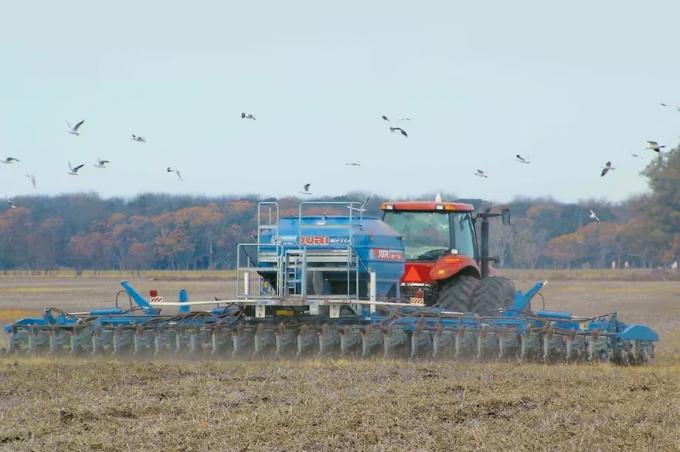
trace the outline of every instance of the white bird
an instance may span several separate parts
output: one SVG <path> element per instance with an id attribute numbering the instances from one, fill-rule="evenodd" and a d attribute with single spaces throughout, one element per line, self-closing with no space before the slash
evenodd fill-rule
<path id="1" fill-rule="evenodd" d="M 312 184 L 308 183 L 303 186 L 303 191 L 300 191 L 300 193 L 305 195 L 309 195 L 313 194 L 309 191 L 309 189 L 311 185 Z"/>
<path id="2" fill-rule="evenodd" d="M 12 209 L 16 209 L 16 205 L 14 205 L 10 199 L 7 199 L 6 202 L 9 208 Z"/>
<path id="3" fill-rule="evenodd" d="M 680 107 L 676 105 L 668 104 L 662 102 L 662 103 L 659 104 L 663 107 L 670 107 L 674 108 L 678 111 L 680 111 Z"/>
<path id="4" fill-rule="evenodd" d="M 408 136 L 407 132 L 403 129 L 399 127 L 389 127 L 389 128 L 392 133 L 396 132 L 400 132 L 404 137 L 408 137 Z"/>
<path id="5" fill-rule="evenodd" d="M 529 164 L 531 163 L 529 159 L 530 158 L 529 156 L 525 157 L 523 157 L 519 154 L 517 154 L 516 157 L 517 161 L 521 162 L 519 163 Z"/>
<path id="6" fill-rule="evenodd" d="M 83 125 L 84 121 L 84 120 L 79 121 L 76 125 L 72 127 L 70 123 L 66 122 L 66 125 L 68 133 L 75 135 L 79 135 L 79 130 L 82 125 Z"/>
<path id="7" fill-rule="evenodd" d="M 656 152 L 660 154 L 662 148 L 667 147 L 664 145 L 659 145 L 658 142 L 654 141 L 649 141 L 648 139 L 646 149 L 655 151 Z"/>
<path id="8" fill-rule="evenodd" d="M 242 113 L 241 116 L 242 119 L 249 119 L 256 120 L 256 118 L 251 114 Z"/>
<path id="9" fill-rule="evenodd" d="M 8 164 L 12 164 L 20 162 L 20 160 L 16 158 L 12 157 L 6 157 L 3 161 L 2 159 L 2 163 Z"/>
<path id="10" fill-rule="evenodd" d="M 403 117 L 405 118 L 400 118 L 395 121 L 396 122 L 407 121 L 409 121 L 412 120 L 408 117 Z M 389 122 L 391 121 L 386 115 L 382 115 L 382 119 Z"/>
<path id="11" fill-rule="evenodd" d="M 360 162 L 356 161 L 352 161 L 354 162 L 347 162 L 346 161 L 345 166 L 355 166 L 357 167 L 361 165 Z"/>
<path id="12" fill-rule="evenodd" d="M 37 187 L 36 179 L 34 174 L 26 174 L 25 176 L 30 179 L 30 181 L 34 189 Z"/>
<path id="13" fill-rule="evenodd" d="M 107 165 L 110 164 L 110 161 L 97 158 L 97 160 L 94 166 L 97 168 L 107 168 Z"/>
<path id="14" fill-rule="evenodd" d="M 475 176 L 483 178 L 488 178 L 488 176 L 483 170 L 479 169 L 478 168 L 474 174 Z"/>
<path id="15" fill-rule="evenodd" d="M 180 181 L 183 181 L 183 179 L 179 170 L 171 167 L 167 167 L 166 172 L 171 173 L 175 172 L 174 173 L 176 174 Z"/>
<path id="16" fill-rule="evenodd" d="M 82 164 L 81 164 L 75 167 L 74 168 L 69 160 L 68 164 L 69 168 L 69 172 L 67 174 L 71 175 L 76 176 L 80 173 L 77 172 L 85 166 L 86 165 Z"/>
<path id="17" fill-rule="evenodd" d="M 601 172 L 601 177 L 603 177 L 610 171 L 615 170 L 615 169 L 612 165 L 611 161 L 607 161 Z"/>
<path id="18" fill-rule="evenodd" d="M 598 223 L 600 223 L 600 219 L 599 218 L 596 214 L 592 209 L 590 209 L 589 218 L 592 219 Z"/>
<path id="19" fill-rule="evenodd" d="M 131 140 L 138 142 L 146 143 L 146 139 L 144 137 L 138 136 L 134 134 L 131 134 Z"/>

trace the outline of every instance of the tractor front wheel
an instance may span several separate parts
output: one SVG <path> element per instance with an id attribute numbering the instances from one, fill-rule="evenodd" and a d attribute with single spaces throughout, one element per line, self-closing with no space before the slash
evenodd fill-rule
<path id="1" fill-rule="evenodd" d="M 477 287 L 480 283 L 479 279 L 473 276 L 467 275 L 457 275 L 443 283 L 438 295 L 437 304 L 440 307 L 451 311 L 466 312 L 470 311 L 469 307 L 472 295 Z"/>

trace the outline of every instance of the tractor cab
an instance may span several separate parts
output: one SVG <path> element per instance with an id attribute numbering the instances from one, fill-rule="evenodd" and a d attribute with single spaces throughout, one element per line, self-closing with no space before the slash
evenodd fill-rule
<path id="1" fill-rule="evenodd" d="M 404 202 L 388 202 L 381 205 L 383 213 L 383 221 L 400 233 L 404 241 L 406 265 L 404 274 L 401 279 L 402 287 L 412 285 L 420 286 L 429 285 L 440 280 L 448 279 L 462 272 L 479 278 L 481 274 L 472 205 L 464 203 L 433 201 L 408 201 Z"/>

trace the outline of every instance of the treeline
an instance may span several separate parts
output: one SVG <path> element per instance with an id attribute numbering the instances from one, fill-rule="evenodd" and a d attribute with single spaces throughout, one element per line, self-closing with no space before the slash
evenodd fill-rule
<path id="1" fill-rule="evenodd" d="M 102 199 L 95 194 L 77 194 L 51 197 L 35 196 L 14 198 L 15 209 L 3 206 L 0 212 L 0 269 L 35 269 L 46 270 L 64 267 L 95 269 L 219 269 L 234 267 L 237 242 L 253 242 L 256 230 L 257 195 L 219 198 L 144 194 L 128 200 L 120 198 Z M 617 204 L 595 201 L 568 204 L 542 199 L 518 199 L 509 204 L 513 220 L 511 227 L 493 226 L 492 247 L 502 266 L 531 268 L 542 267 L 603 267 L 615 262 L 618 266 L 651 267 L 670 264 L 680 259 L 680 152 L 673 150 L 648 166 L 643 173 L 649 181 L 652 192 Z M 282 214 L 297 214 L 298 198 L 278 199 Z M 369 214 L 379 214 L 380 196 L 372 196 L 367 204 Z M 327 200 L 364 199 L 367 194 L 351 193 Z M 493 205 L 481 199 L 466 200 L 479 208 Z M 599 215 L 600 224 L 588 217 L 591 209 Z M 433 199 L 435 194 L 426 194 L 419 199 Z"/>

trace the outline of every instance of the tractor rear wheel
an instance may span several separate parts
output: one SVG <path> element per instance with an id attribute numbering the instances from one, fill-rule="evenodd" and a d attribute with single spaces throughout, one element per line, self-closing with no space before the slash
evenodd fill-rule
<path id="1" fill-rule="evenodd" d="M 488 277 L 481 280 L 475 289 L 470 301 L 469 310 L 481 315 L 487 315 L 492 314 L 500 309 L 507 309 L 512 305 L 515 293 L 515 287 L 512 281 L 503 277 Z"/>
<path id="2" fill-rule="evenodd" d="M 480 282 L 478 278 L 468 275 L 458 275 L 445 282 L 439 292 L 437 300 L 437 305 L 442 308 L 452 311 L 465 312 L 470 311 L 469 306 L 472 295 Z"/>

